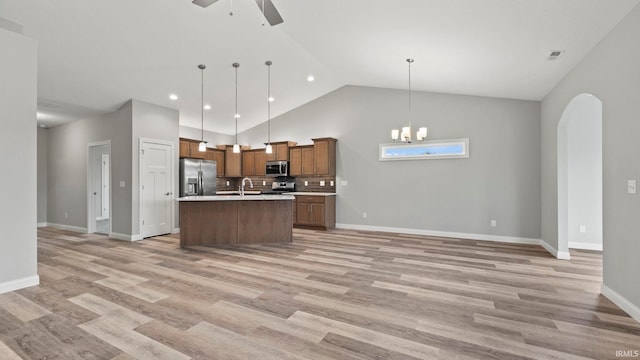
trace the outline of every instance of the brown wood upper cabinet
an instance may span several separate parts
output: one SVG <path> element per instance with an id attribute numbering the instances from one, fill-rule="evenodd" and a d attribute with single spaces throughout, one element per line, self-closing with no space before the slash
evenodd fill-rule
<path id="1" fill-rule="evenodd" d="M 289 172 L 291 176 L 312 175 L 314 174 L 314 150 L 313 145 L 309 145 L 305 146 L 298 146 L 290 148 L 290 156 Z"/>
<path id="2" fill-rule="evenodd" d="M 295 146 L 297 142 L 286 141 L 282 142 L 271 142 L 273 151 L 272 154 L 266 154 L 266 160 L 269 161 L 277 160 L 280 161 L 290 161 L 290 155 L 289 148 Z"/>
<path id="3" fill-rule="evenodd" d="M 216 161 L 217 171 L 217 177 L 225 177 L 225 150 L 215 149 L 208 148 L 204 155 L 204 160 L 209 160 Z"/>
<path id="4" fill-rule="evenodd" d="M 195 140 L 180 138 L 180 145 L 179 158 L 188 158 L 205 159 L 205 153 L 198 151 L 199 141 Z"/>
<path id="5" fill-rule="evenodd" d="M 321 176 L 335 176 L 336 172 L 336 139 L 332 138 L 318 138 L 313 140 L 314 145 L 292 147 L 289 152 L 290 170 L 290 176 L 316 175 Z"/>
<path id="6" fill-rule="evenodd" d="M 233 153 L 233 145 L 228 145 L 225 149 L 225 177 L 242 177 L 242 158 L 241 153 Z"/>
<path id="7" fill-rule="evenodd" d="M 314 175 L 336 176 L 336 144 L 337 140 L 333 138 L 319 138 L 315 139 L 311 139 L 314 141 Z"/>
<path id="8" fill-rule="evenodd" d="M 253 176 L 264 176 L 265 174 L 266 163 L 267 155 L 264 149 L 258 149 L 254 150 L 248 150 L 242 152 L 242 177 Z"/>

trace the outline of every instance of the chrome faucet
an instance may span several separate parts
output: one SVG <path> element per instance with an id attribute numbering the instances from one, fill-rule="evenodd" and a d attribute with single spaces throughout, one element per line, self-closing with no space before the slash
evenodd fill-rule
<path id="1" fill-rule="evenodd" d="M 244 197 L 245 193 L 245 180 L 248 180 L 251 188 L 253 188 L 253 184 L 251 179 L 247 177 L 245 177 L 242 181 L 240 189 L 240 193 L 241 197 Z"/>

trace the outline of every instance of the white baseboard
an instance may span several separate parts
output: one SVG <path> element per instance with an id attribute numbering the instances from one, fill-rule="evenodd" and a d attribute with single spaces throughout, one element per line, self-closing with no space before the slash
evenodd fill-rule
<path id="1" fill-rule="evenodd" d="M 567 250 L 567 252 L 560 252 L 555 248 L 549 244 L 545 241 L 541 239 L 540 241 L 540 245 L 544 248 L 556 258 L 562 260 L 570 260 L 570 254 Z"/>
<path id="2" fill-rule="evenodd" d="M 577 242 L 569 242 L 568 245 L 569 248 L 577 249 L 588 250 L 602 251 L 603 249 L 602 243 L 598 244 L 593 243 Z"/>
<path id="3" fill-rule="evenodd" d="M 79 227 L 61 224 L 49 223 L 47 223 L 47 226 L 70 231 L 82 233 L 87 233 L 88 229 L 83 227 Z"/>
<path id="4" fill-rule="evenodd" d="M 610 300 L 618 306 L 628 314 L 634 319 L 640 323 L 640 308 L 632 303 L 621 295 L 615 291 L 606 286 L 607 285 L 602 284 L 601 289 L 601 293 Z"/>
<path id="5" fill-rule="evenodd" d="M 37 223 L 37 226 L 38 228 L 43 227 L 47 227 L 48 225 L 48 223 L 46 222 L 39 222 L 41 223 Z"/>
<path id="6" fill-rule="evenodd" d="M 39 275 L 30 276 L 25 278 L 8 281 L 0 284 L 0 294 L 21 289 L 24 288 L 39 285 Z"/>
<path id="7" fill-rule="evenodd" d="M 336 224 L 336 228 L 343 229 L 387 232 L 419 235 L 458 238 L 464 239 L 490 241 L 510 243 L 526 244 L 539 245 L 541 240 L 539 239 L 506 236 L 482 234 L 462 233 L 438 231 L 419 229 L 372 226 L 355 224 Z"/>
<path id="8" fill-rule="evenodd" d="M 131 235 L 116 233 L 113 232 L 109 234 L 109 237 L 114 239 L 126 241 L 130 241 L 130 242 L 142 240 L 142 239 L 141 235 Z"/>

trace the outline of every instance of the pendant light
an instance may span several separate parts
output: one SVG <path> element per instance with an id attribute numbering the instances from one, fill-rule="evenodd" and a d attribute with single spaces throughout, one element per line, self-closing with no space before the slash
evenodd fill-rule
<path id="1" fill-rule="evenodd" d="M 403 142 L 412 143 L 411 134 L 412 106 L 411 108 L 412 102 L 411 73 L 411 64 L 415 61 L 411 57 L 405 60 L 408 64 L 408 82 L 409 98 L 408 105 L 409 103 L 408 111 L 409 109 L 408 118 L 409 122 L 408 126 L 402 128 L 401 132 L 397 129 L 393 129 L 391 132 L 391 137 L 394 142 L 399 140 Z M 423 141 L 427 136 L 427 127 L 420 127 L 416 134 L 416 139 L 419 141 Z"/>
<path id="2" fill-rule="evenodd" d="M 199 144 L 198 148 L 199 152 L 205 152 L 206 150 L 206 146 L 207 142 L 204 141 L 204 79 L 203 81 L 204 75 L 204 71 L 207 67 L 203 64 L 201 64 L 197 66 L 201 71 L 201 141 Z"/>
<path id="3" fill-rule="evenodd" d="M 268 154 L 272 154 L 273 152 L 272 146 L 270 142 L 270 123 L 271 119 L 270 112 L 270 105 L 273 100 L 271 96 L 270 88 L 270 68 L 272 64 L 272 61 L 266 61 L 265 64 L 267 66 L 268 72 L 268 98 L 267 96 L 268 104 L 268 108 L 267 106 L 268 114 L 268 141 L 266 147 L 266 153 Z"/>
<path id="4" fill-rule="evenodd" d="M 237 140 L 238 134 L 237 127 L 238 129 L 238 119 L 240 116 L 238 112 L 238 69 L 240 65 L 239 63 L 233 63 L 232 66 L 234 67 L 235 71 L 235 112 L 234 116 L 235 120 L 235 142 L 233 146 L 233 153 L 240 153 L 240 147 Z"/>

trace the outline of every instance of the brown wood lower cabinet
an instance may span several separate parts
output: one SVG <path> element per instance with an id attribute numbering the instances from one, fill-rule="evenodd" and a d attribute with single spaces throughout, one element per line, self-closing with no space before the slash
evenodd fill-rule
<path id="1" fill-rule="evenodd" d="M 296 195 L 295 206 L 295 215 L 294 226 L 299 227 L 303 227 L 327 229 L 335 229 L 335 196 L 307 195 Z"/>

